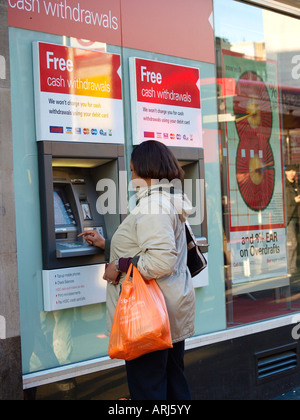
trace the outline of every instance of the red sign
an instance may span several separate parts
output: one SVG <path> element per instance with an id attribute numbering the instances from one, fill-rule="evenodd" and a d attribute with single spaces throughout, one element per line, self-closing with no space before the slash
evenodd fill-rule
<path id="1" fill-rule="evenodd" d="M 123 110 L 121 73 L 121 59 L 120 55 L 63 46 L 39 42 L 33 42 L 33 59 L 37 140 L 53 141 L 81 141 L 99 143 L 103 142 L 110 143 L 124 143 Z"/>
<path id="2" fill-rule="evenodd" d="M 121 79 L 119 73 L 121 64 L 119 55 L 98 52 L 44 43 L 39 43 L 40 87 L 42 92 L 47 92 L 107 98 L 122 99 L 122 88 Z"/>
<path id="3" fill-rule="evenodd" d="M 168 146 L 185 147 L 203 147 L 202 134 L 202 123 L 200 93 L 200 72 L 198 68 L 187 67 L 174 64 L 135 58 L 130 58 L 130 70 L 132 109 L 133 139 L 133 143 L 137 144 L 145 139 L 155 139 L 160 141 Z"/>
<path id="4" fill-rule="evenodd" d="M 213 10 L 212 0 L 150 0 L 97 0 L 59 0 L 8 0 L 8 18 L 9 26 L 71 37 L 103 42 L 109 44 L 148 51 L 212 63 L 215 61 L 214 44 L 214 36 L 212 24 Z"/>
<path id="5" fill-rule="evenodd" d="M 139 59 L 135 59 L 136 69 L 137 101 L 142 102 L 170 105 L 181 107 L 200 108 L 200 82 L 199 69 L 174 65 L 167 63 Z"/>
<path id="6" fill-rule="evenodd" d="M 55 0 L 8 0 L 8 18 L 9 26 L 13 26 L 30 30 L 68 36 L 85 39 L 90 39 L 96 41 L 100 41 L 116 45 L 121 45 L 120 0 L 79 0 L 75 2 L 71 0 L 65 0 L 58 2 Z"/>
<path id="7" fill-rule="evenodd" d="M 213 30 L 213 0 L 121 0 L 122 8 L 122 41 L 124 47 L 143 50 L 190 59 L 212 63 L 215 63 L 214 31 Z"/>

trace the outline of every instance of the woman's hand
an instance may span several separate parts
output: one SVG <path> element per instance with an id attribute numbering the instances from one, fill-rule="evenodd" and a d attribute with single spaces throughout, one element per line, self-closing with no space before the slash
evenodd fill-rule
<path id="1" fill-rule="evenodd" d="M 115 261 L 112 261 L 112 262 L 106 265 L 105 273 L 104 274 L 103 279 L 107 281 L 107 282 L 111 284 L 116 285 L 119 283 L 120 271 L 117 270 L 116 267 Z"/>
<path id="2" fill-rule="evenodd" d="M 89 245 L 97 246 L 98 247 L 102 249 L 106 248 L 105 247 L 105 239 L 96 229 L 94 230 L 90 230 L 83 232 L 77 236 L 80 237 L 84 237 L 84 238 Z"/>

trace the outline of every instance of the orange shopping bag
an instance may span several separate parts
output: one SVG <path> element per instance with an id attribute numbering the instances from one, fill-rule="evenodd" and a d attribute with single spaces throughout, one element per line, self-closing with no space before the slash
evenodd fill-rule
<path id="1" fill-rule="evenodd" d="M 109 347 L 108 351 L 110 358 L 124 359 L 128 361 L 139 357 L 147 353 L 173 347 L 171 337 L 169 320 L 164 297 L 160 289 L 155 280 L 145 281 L 140 274 L 136 267 L 131 264 L 126 277 L 122 284 L 122 290 L 116 308 L 109 343 Z M 130 276 L 133 270 L 133 275 L 131 279 Z"/>

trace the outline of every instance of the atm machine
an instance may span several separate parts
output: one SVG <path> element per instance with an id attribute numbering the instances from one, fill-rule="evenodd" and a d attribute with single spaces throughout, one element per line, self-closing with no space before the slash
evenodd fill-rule
<path id="1" fill-rule="evenodd" d="M 44 310 L 49 311 L 73 307 L 105 301 L 105 283 L 102 279 L 105 259 L 104 251 L 90 245 L 82 238 L 78 238 L 79 233 L 92 229 L 96 229 L 106 238 L 111 237 L 121 222 L 119 195 L 120 187 L 119 174 L 125 171 L 124 154 L 124 145 L 74 143 L 71 147 L 68 142 L 38 142 L 40 182 L 40 197 L 42 232 L 43 268 Z M 104 184 L 99 189 L 99 181 L 108 179 L 113 186 L 111 199 L 115 202 L 115 211 L 107 212 L 105 208 L 101 208 L 101 194 L 105 193 L 102 188 Z"/>
<path id="2" fill-rule="evenodd" d="M 183 185 L 183 190 L 192 201 L 195 213 L 190 216 L 189 221 L 197 240 L 203 251 L 207 253 L 207 225 L 205 195 L 205 181 L 201 100 L 200 90 L 201 84 L 200 71 L 199 67 L 192 67 L 175 63 L 137 57 L 130 57 L 129 61 L 131 96 L 131 111 L 133 144 L 137 146 L 141 141 L 152 140 L 161 141 L 172 150 L 185 172 L 185 177 Z M 193 279 L 195 287 L 208 286 L 208 270 L 204 270 L 198 277 Z"/>

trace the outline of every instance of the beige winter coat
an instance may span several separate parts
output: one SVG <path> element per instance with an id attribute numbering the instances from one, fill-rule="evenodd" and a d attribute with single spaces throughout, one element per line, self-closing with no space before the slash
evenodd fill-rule
<path id="1" fill-rule="evenodd" d="M 170 194 L 170 183 L 163 187 L 163 191 L 159 191 L 159 185 L 141 189 L 137 194 L 138 204 L 118 228 L 111 241 L 110 254 L 110 261 L 123 257 L 126 258 L 139 256 L 137 267 L 139 271 L 145 279 L 155 278 L 164 295 L 169 315 L 172 339 L 173 343 L 179 342 L 193 335 L 194 331 L 195 297 L 192 279 L 186 265 L 187 253 L 185 230 L 184 223 L 192 209 L 189 200 L 181 194 Z M 111 329 L 114 313 L 121 289 L 121 282 L 126 277 L 124 273 L 118 286 L 107 284 L 107 328 L 109 333 Z"/>

